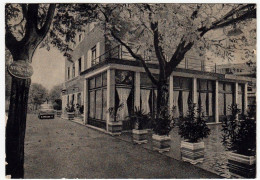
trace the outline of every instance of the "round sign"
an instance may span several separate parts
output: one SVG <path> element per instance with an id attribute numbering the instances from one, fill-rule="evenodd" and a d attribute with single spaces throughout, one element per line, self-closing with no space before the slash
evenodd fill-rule
<path id="1" fill-rule="evenodd" d="M 27 62 L 26 62 L 23 60 L 17 60 L 19 61 L 15 61 L 8 66 L 8 70 L 11 75 L 18 78 L 25 79 L 29 78 L 31 77 L 33 73 L 33 69 L 31 65 Z"/>

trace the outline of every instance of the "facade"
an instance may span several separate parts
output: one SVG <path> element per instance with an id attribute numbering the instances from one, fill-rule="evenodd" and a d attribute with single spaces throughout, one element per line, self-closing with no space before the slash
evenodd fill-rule
<path id="1" fill-rule="evenodd" d="M 133 128 L 127 117 L 133 113 L 135 107 L 140 107 L 147 113 L 156 113 L 156 102 L 157 92 L 156 88 L 149 79 L 140 63 L 132 59 L 121 46 L 112 46 L 108 44 L 103 32 L 98 26 L 96 26 L 82 35 L 72 54 L 73 58 L 72 61 L 67 60 L 66 65 L 66 79 L 64 86 L 62 99 L 63 105 L 63 113 L 66 113 L 65 108 L 67 104 L 79 104 L 84 106 L 84 111 L 82 115 L 82 123 L 90 125 L 113 134 L 118 133 L 121 129 L 128 130 Z M 179 66 L 171 75 L 168 81 L 169 89 L 169 107 L 175 107 L 174 117 L 177 118 L 186 114 L 188 110 L 188 104 L 192 102 L 197 104 L 201 107 L 207 118 L 208 123 L 220 123 L 225 116 L 230 114 L 228 107 L 233 103 L 237 103 L 244 113 L 248 104 L 247 97 L 247 87 L 250 80 L 246 77 L 202 71 L 191 67 L 191 69 Z M 155 61 L 149 60 L 147 64 L 150 70 L 156 77 L 159 72 L 158 67 Z M 109 110 L 119 106 L 122 105 L 120 109 L 116 113 L 116 119 L 110 115 Z M 195 62 L 202 63 L 197 60 Z"/>

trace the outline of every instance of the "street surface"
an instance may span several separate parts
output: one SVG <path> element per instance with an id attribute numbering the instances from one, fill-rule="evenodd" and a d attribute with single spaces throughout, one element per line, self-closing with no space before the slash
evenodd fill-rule
<path id="1" fill-rule="evenodd" d="M 55 119 L 45 119 L 39 120 L 37 115 L 28 114 L 27 119 L 27 124 L 25 144 L 25 178 L 101 178 L 220 178 L 219 176 L 184 162 L 173 159 L 153 151 L 145 149 L 140 146 L 119 139 L 68 120 L 55 117 Z"/>

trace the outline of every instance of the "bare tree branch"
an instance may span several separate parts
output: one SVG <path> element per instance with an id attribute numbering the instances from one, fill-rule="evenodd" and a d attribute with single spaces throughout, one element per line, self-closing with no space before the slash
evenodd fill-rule
<path id="1" fill-rule="evenodd" d="M 144 60 L 140 55 L 136 55 L 129 46 L 125 43 L 119 38 L 115 35 L 113 31 L 111 31 L 111 35 L 121 44 L 128 50 L 132 57 L 141 62 L 148 76 L 151 80 L 153 84 L 158 85 L 158 82 L 152 74 L 148 67 L 147 66 Z"/>
<path id="2" fill-rule="evenodd" d="M 54 15 L 56 4 L 50 4 L 47 14 L 45 23 L 42 27 L 38 32 L 39 35 L 44 38 L 45 37 L 47 33 L 50 28 L 50 26 L 52 22 Z"/>

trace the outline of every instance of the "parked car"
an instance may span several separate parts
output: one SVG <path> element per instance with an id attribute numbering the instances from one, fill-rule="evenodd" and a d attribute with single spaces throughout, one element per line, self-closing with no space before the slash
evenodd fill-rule
<path id="1" fill-rule="evenodd" d="M 40 107 L 38 117 L 39 119 L 46 118 L 52 118 L 52 120 L 55 116 L 55 112 L 52 105 L 50 104 L 42 104 Z"/>

